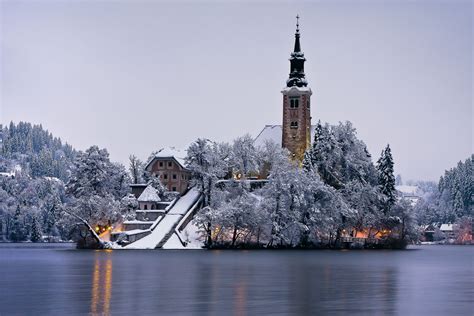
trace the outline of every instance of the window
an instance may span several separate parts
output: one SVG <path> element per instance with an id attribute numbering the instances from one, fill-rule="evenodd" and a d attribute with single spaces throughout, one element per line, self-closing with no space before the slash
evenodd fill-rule
<path id="1" fill-rule="evenodd" d="M 184 174 L 181 174 L 181 179 L 184 180 L 185 178 Z"/>
<path id="2" fill-rule="evenodd" d="M 298 128 L 298 122 L 295 121 L 293 122 L 290 123 L 290 128 Z"/>
<path id="3" fill-rule="evenodd" d="M 307 108 L 310 109 L 310 102 L 308 99 L 307 104 Z"/>
<path id="4" fill-rule="evenodd" d="M 172 162 L 170 160 L 168 163 L 168 167 L 172 167 Z"/>
<path id="5" fill-rule="evenodd" d="M 172 175 L 173 180 L 176 180 L 177 179 L 177 175 L 175 174 Z"/>
<path id="6" fill-rule="evenodd" d="M 163 167 L 163 162 L 159 162 L 159 167 Z"/>
<path id="7" fill-rule="evenodd" d="M 290 108 L 295 109 L 293 108 L 298 108 L 299 106 L 299 98 L 290 98 Z"/>
<path id="8" fill-rule="evenodd" d="M 147 204 L 144 205 L 144 210 L 147 210 L 148 208 Z"/>
<path id="9" fill-rule="evenodd" d="M 172 191 L 177 191 L 177 188 L 176 187 L 172 187 Z"/>
<path id="10" fill-rule="evenodd" d="M 166 174 L 163 175 L 163 176 L 166 181 L 168 179 L 168 175 Z"/>

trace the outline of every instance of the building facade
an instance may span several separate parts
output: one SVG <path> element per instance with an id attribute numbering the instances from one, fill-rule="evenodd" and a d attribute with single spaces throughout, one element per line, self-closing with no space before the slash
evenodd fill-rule
<path id="1" fill-rule="evenodd" d="M 181 154 L 181 152 L 172 148 L 164 149 L 157 153 L 153 159 L 146 165 L 145 170 L 149 172 L 151 176 L 158 177 L 163 185 L 170 191 L 178 192 L 181 194 L 187 190 L 191 174 L 189 170 L 185 167 L 184 160 Z"/>
<path id="2" fill-rule="evenodd" d="M 286 83 L 286 87 L 281 91 L 283 95 L 283 111 L 282 134 L 282 146 L 290 151 L 292 158 L 300 162 L 303 160 L 305 151 L 311 146 L 311 105 L 310 100 L 312 92 L 305 77 L 304 68 L 305 59 L 304 54 L 301 50 L 299 25 L 298 21 L 299 17 L 297 17 L 297 23 L 296 28 L 294 49 L 290 58 L 290 72 L 289 77 Z"/>

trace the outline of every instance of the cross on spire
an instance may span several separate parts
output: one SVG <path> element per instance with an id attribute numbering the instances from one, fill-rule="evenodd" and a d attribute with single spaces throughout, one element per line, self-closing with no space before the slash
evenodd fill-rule
<path id="1" fill-rule="evenodd" d="M 296 17 L 297 21 L 296 25 L 297 31 L 299 31 L 299 18 L 300 18 L 298 14 L 297 15 Z"/>

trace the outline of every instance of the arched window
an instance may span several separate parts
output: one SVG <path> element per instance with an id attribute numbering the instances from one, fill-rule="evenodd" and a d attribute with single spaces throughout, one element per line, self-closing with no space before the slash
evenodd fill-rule
<path id="1" fill-rule="evenodd" d="M 290 128 L 298 128 L 298 122 L 296 121 L 294 121 L 290 123 Z"/>
<path id="2" fill-rule="evenodd" d="M 299 98 L 290 98 L 290 108 L 293 109 L 298 108 L 299 106 Z"/>

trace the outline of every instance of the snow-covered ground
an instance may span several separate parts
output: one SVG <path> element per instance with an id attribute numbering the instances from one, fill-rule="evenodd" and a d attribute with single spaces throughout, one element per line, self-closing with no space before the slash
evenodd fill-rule
<path id="1" fill-rule="evenodd" d="M 187 194 L 180 198 L 157 225 L 149 235 L 124 247 L 126 249 L 152 249 L 156 248 L 169 232 L 176 227 L 178 223 L 187 212 L 195 203 L 198 199 L 200 195 L 199 191 L 195 189 L 191 189 Z"/>
<path id="2" fill-rule="evenodd" d="M 175 232 L 165 244 L 162 249 L 203 249 L 204 243 L 200 235 L 198 227 L 193 224 L 191 221 L 180 234 L 183 241 L 187 242 L 186 248 L 184 247 Z"/>

